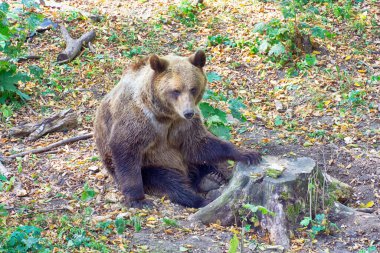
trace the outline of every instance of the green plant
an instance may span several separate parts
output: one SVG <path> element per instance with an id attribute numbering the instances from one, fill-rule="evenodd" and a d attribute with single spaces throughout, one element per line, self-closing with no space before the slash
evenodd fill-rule
<path id="1" fill-rule="evenodd" d="M 88 183 L 85 183 L 81 196 L 81 200 L 83 201 L 87 201 L 93 199 L 96 194 L 96 193 L 93 189 L 88 186 Z"/>
<path id="2" fill-rule="evenodd" d="M 1 121 L 5 121 L 10 117 L 11 117 L 13 113 L 12 106 L 10 105 L 3 104 L 2 106 L 1 104 L 0 111 L 1 115 L 0 119 Z"/>
<path id="3" fill-rule="evenodd" d="M 227 119 L 227 113 L 219 109 L 214 107 L 207 102 L 203 102 L 198 105 L 205 120 L 205 124 L 210 131 L 215 135 L 227 140 L 231 139 L 231 127 Z M 241 101 L 237 99 L 230 99 L 228 102 L 231 113 L 233 117 L 241 121 L 246 121 L 245 117 L 240 113 L 240 109 L 245 107 L 245 105 L 241 103 Z"/>
<path id="4" fill-rule="evenodd" d="M 353 16 L 353 12 L 352 5 L 350 1 L 346 1 L 343 6 L 340 6 L 339 3 L 330 3 L 328 6 L 329 9 L 332 10 L 333 15 L 337 18 L 342 20 L 349 19 Z"/>
<path id="5" fill-rule="evenodd" d="M 367 253 L 378 252 L 376 246 L 373 245 L 369 247 L 368 248 L 359 250 L 358 253 Z"/>
<path id="6" fill-rule="evenodd" d="M 90 237 L 89 239 L 86 235 L 86 231 L 85 230 L 81 228 L 74 227 L 70 229 L 70 232 L 68 236 L 67 237 L 67 247 L 70 248 L 79 248 L 80 246 L 88 244 L 90 241 Z"/>
<path id="7" fill-rule="evenodd" d="M 104 236 L 105 235 L 108 235 L 112 233 L 111 225 L 112 221 L 108 220 L 109 221 L 103 221 L 96 224 L 96 227 L 103 231 Z M 115 222 L 116 223 L 116 221 L 119 219 L 116 219 Z M 118 226 L 115 224 L 116 228 Z"/>
<path id="8" fill-rule="evenodd" d="M 236 253 L 238 249 L 239 244 L 239 240 L 236 234 L 234 234 L 230 241 L 230 246 L 228 252 L 229 253 Z"/>
<path id="9" fill-rule="evenodd" d="M 11 190 L 14 184 L 15 180 L 15 176 L 13 176 L 9 179 L 4 175 L 0 173 L 0 191 L 5 191 L 7 192 Z"/>
<path id="10" fill-rule="evenodd" d="M 170 5 L 168 9 L 169 11 L 169 15 L 174 18 L 178 20 L 181 23 L 188 27 L 194 27 L 198 22 L 199 21 L 197 16 L 202 9 L 204 8 L 203 4 L 198 3 L 196 4 L 191 3 L 191 1 L 185 0 L 178 5 Z"/>
<path id="11" fill-rule="evenodd" d="M 345 104 L 345 103 L 350 105 L 351 107 L 355 108 L 361 105 L 363 105 L 367 102 L 365 100 L 366 92 L 362 90 L 353 90 L 348 93 L 349 94 L 344 94 L 342 95 L 343 99 L 342 103 Z"/>
<path id="12" fill-rule="evenodd" d="M 318 18 L 323 19 L 319 10 L 314 1 L 306 0 L 281 0 L 281 9 L 285 22 L 275 18 L 266 23 L 262 22 L 257 23 L 254 28 L 252 33 L 259 33 L 262 37 L 251 45 L 251 52 L 255 53 L 259 53 L 263 55 L 267 55 L 269 60 L 277 63 L 281 66 L 298 58 L 294 57 L 304 51 L 307 52 L 311 51 L 313 47 L 313 42 L 315 38 L 323 39 L 327 38 L 331 38 L 334 36 L 329 31 L 319 26 L 313 26 L 311 21 Z M 312 58 L 308 57 L 305 64 L 298 65 L 297 67 L 311 66 L 316 65 L 311 62 Z M 292 76 L 296 75 L 297 71 L 290 71 Z"/>
<path id="13" fill-rule="evenodd" d="M 198 105 L 204 119 L 204 122 L 207 127 L 213 134 L 226 140 L 229 140 L 231 137 L 231 128 L 230 124 L 227 119 L 227 113 L 215 107 L 209 102 L 202 102 Z M 242 122 L 247 120 L 241 112 L 241 109 L 245 109 L 246 107 L 242 102 L 241 98 L 233 99 L 235 98 L 229 99 L 222 94 L 208 90 L 207 90 L 204 95 L 203 99 L 206 100 L 225 103 L 228 107 L 230 111 L 232 116 Z M 208 82 L 221 81 L 221 76 L 214 72 L 210 72 L 206 74 Z"/>
<path id="14" fill-rule="evenodd" d="M 275 213 L 262 206 L 258 205 L 254 205 L 247 203 L 242 205 L 243 209 L 248 210 L 248 212 L 243 219 L 245 219 L 245 220 L 249 217 L 250 217 L 250 221 L 254 224 L 258 224 L 259 221 L 258 214 L 265 215 L 275 216 Z"/>
<path id="15" fill-rule="evenodd" d="M 137 232 L 141 231 L 142 227 L 141 226 L 141 221 L 140 217 L 136 216 L 133 216 L 130 220 L 129 224 L 133 226 L 136 232 Z"/>
<path id="16" fill-rule="evenodd" d="M 239 211 L 240 216 L 242 225 L 241 224 L 240 245 L 240 252 L 244 252 L 244 244 L 245 232 L 249 232 L 251 228 L 252 223 L 255 227 L 259 226 L 259 215 L 269 215 L 274 217 L 275 213 L 262 206 L 247 203 L 242 205 L 242 207 Z M 239 245 L 239 239 L 236 234 L 235 232 L 234 234 L 230 241 L 229 253 L 236 253 Z"/>
<path id="17" fill-rule="evenodd" d="M 0 204 L 0 224 L 3 222 L 1 217 L 7 217 L 9 213 L 8 212 L 6 209 L 4 204 Z"/>
<path id="18" fill-rule="evenodd" d="M 6 238 L 4 244 L 0 244 L 0 252 L 7 252 L 11 253 L 15 252 L 50 252 L 49 248 L 45 240 L 41 236 L 41 229 L 37 227 L 33 226 L 20 226 L 15 229 L 15 231 L 10 234 L 8 238 Z"/>
<path id="19" fill-rule="evenodd" d="M 267 23 L 261 22 L 256 24 L 252 32 L 262 34 L 264 38 L 258 41 L 257 49 L 259 53 L 268 55 L 272 61 L 276 61 L 280 60 L 285 61 L 289 60 L 292 55 L 291 52 L 294 51 L 294 45 L 292 42 L 293 31 L 291 26 L 284 24 L 278 19 L 273 19 Z"/>
<path id="20" fill-rule="evenodd" d="M 24 7 L 16 11 L 11 10 L 9 4 L 5 2 L 0 2 L 0 22 L 1 26 L 0 31 L 0 52 L 7 57 L 0 60 L 0 104 L 8 103 L 20 98 L 24 100 L 30 99 L 28 95 L 19 90 L 17 86 L 18 82 L 27 82 L 30 78 L 28 73 L 19 71 L 17 67 L 14 63 L 21 57 L 25 55 L 26 51 L 24 44 L 30 33 L 35 31 L 36 28 L 42 20 L 43 16 L 33 12 L 33 9 L 38 8 L 37 1 L 31 0 L 26 0 L 22 2 L 23 6 Z M 2 113 L 4 117 L 5 110 L 2 106 Z"/>
<path id="21" fill-rule="evenodd" d="M 304 219 L 299 223 L 303 226 L 306 227 L 310 227 L 309 233 L 310 239 L 314 240 L 316 236 L 322 233 L 327 234 L 327 235 L 331 233 L 333 228 L 334 229 L 338 229 L 338 228 L 335 223 L 330 222 L 327 217 L 323 214 L 317 214 L 313 220 L 311 217 L 304 217 Z"/>
<path id="22" fill-rule="evenodd" d="M 125 56 L 129 58 L 132 58 L 134 56 L 139 55 L 143 53 L 143 49 L 145 49 L 141 46 L 134 46 L 128 51 L 123 51 L 123 56 Z"/>
<path id="23" fill-rule="evenodd" d="M 162 221 L 166 226 L 177 227 L 179 226 L 177 221 L 176 220 L 165 217 L 162 219 Z"/>
<path id="24" fill-rule="evenodd" d="M 236 47 L 237 45 L 236 43 L 226 36 L 225 36 L 218 34 L 219 35 L 209 36 L 208 37 L 208 46 L 213 46 L 220 45 L 222 44 L 227 46 Z"/>
<path id="25" fill-rule="evenodd" d="M 127 223 L 127 221 L 122 218 L 117 218 L 115 221 L 115 225 L 117 233 L 119 234 L 123 234 L 126 229 Z"/>
<path id="26" fill-rule="evenodd" d="M 314 132 L 310 133 L 308 133 L 308 137 L 315 138 L 321 138 L 325 137 L 326 133 L 326 131 L 324 130 L 315 130 Z"/>

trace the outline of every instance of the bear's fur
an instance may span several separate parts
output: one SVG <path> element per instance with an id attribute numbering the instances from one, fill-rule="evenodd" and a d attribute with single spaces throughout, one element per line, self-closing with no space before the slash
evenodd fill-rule
<path id="1" fill-rule="evenodd" d="M 206 88 L 206 79 L 203 69 L 206 59 L 204 51 L 198 51 L 190 57 L 171 56 L 159 57 L 154 54 L 127 68 L 120 81 L 109 94 L 104 97 L 98 109 L 94 125 L 96 143 L 104 164 L 119 186 L 125 198 L 126 204 L 130 206 L 139 207 L 148 204 L 144 197 L 144 193 L 162 196 L 168 196 L 171 201 L 190 207 L 200 207 L 208 203 L 198 193 L 198 184 L 203 177 L 211 173 L 219 173 L 217 165 L 227 160 L 241 161 L 249 163 L 258 163 L 261 158 L 259 153 L 251 151 L 242 151 L 230 143 L 219 139 L 207 131 L 202 122 L 197 105 L 200 101 Z"/>

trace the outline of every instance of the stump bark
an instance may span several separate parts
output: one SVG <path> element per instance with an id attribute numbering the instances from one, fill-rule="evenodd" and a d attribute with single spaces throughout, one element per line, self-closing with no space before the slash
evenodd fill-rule
<path id="1" fill-rule="evenodd" d="M 265 215 L 260 215 L 261 222 L 261 226 L 269 232 L 270 238 L 272 243 L 289 248 L 290 244 L 289 234 L 289 230 L 297 225 L 301 210 L 305 210 L 308 197 L 308 187 L 309 179 L 313 174 L 317 172 L 315 161 L 310 158 L 305 157 L 293 159 L 283 159 L 272 156 L 265 156 L 260 164 L 256 166 L 249 166 L 238 163 L 233 176 L 229 183 L 223 191 L 221 195 L 208 205 L 200 209 L 188 219 L 195 221 L 200 221 L 205 224 L 220 222 L 223 225 L 227 226 L 235 224 L 240 218 L 238 213 L 243 203 L 249 203 L 255 205 L 260 205 L 275 213 L 275 216 Z M 282 174 L 275 178 L 273 171 L 280 171 Z"/>

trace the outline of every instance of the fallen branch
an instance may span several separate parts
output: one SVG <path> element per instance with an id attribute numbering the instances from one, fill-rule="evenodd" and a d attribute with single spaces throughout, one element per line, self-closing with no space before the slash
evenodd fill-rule
<path id="1" fill-rule="evenodd" d="M 63 37 L 66 42 L 66 49 L 58 55 L 57 60 L 57 64 L 62 64 L 67 63 L 74 59 L 79 53 L 83 45 L 87 45 L 92 41 L 95 39 L 96 34 L 94 30 L 91 30 L 91 31 L 84 34 L 78 39 L 73 39 L 68 32 L 66 28 L 62 25 L 60 25 L 61 31 Z"/>
<path id="2" fill-rule="evenodd" d="M 22 152 L 12 155 L 4 157 L 5 160 L 13 159 L 17 157 L 21 157 L 29 154 L 33 154 L 42 153 L 50 150 L 57 147 L 71 143 L 82 140 L 85 140 L 91 138 L 93 135 L 93 133 L 89 133 L 87 134 L 81 135 L 73 137 L 63 140 L 56 142 L 45 147 L 38 148 Z"/>
<path id="3" fill-rule="evenodd" d="M 37 123 L 30 123 L 19 126 L 13 127 L 10 131 L 10 136 L 16 136 L 14 137 L 23 136 L 29 136 L 27 140 L 33 141 L 39 138 L 48 133 L 59 131 L 65 131 L 70 130 L 74 128 L 78 125 L 78 115 L 71 109 L 67 109 L 53 115 Z"/>
<path id="4" fill-rule="evenodd" d="M 28 56 L 23 56 L 15 59 L 16 62 L 21 62 L 25 61 L 30 60 L 40 59 L 41 57 L 42 56 L 32 55 L 26 55 Z M 0 58 L 0 61 L 10 61 L 13 59 L 9 57 L 4 57 L 6 58 Z"/>

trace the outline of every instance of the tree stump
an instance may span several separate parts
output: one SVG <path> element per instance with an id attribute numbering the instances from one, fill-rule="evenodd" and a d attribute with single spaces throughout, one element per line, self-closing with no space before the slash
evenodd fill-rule
<path id="1" fill-rule="evenodd" d="M 229 183 L 218 198 L 189 217 L 190 220 L 196 221 L 200 221 L 205 224 L 220 222 L 223 225 L 227 226 L 235 224 L 240 219 L 239 214 L 242 204 L 249 203 L 255 205 L 260 205 L 275 213 L 275 216 L 265 215 L 258 215 L 261 222 L 261 226 L 269 232 L 271 242 L 277 245 L 281 245 L 288 249 L 290 245 L 289 230 L 299 224 L 300 213 L 304 210 L 307 210 L 309 178 L 317 173 L 316 165 L 315 161 L 310 158 L 305 157 L 293 159 L 284 159 L 272 156 L 265 156 L 260 164 L 256 166 L 248 166 L 241 163 L 238 163 L 233 176 Z M 274 171 L 281 171 L 281 175 L 277 174 L 277 179 Z"/>

